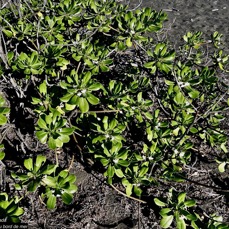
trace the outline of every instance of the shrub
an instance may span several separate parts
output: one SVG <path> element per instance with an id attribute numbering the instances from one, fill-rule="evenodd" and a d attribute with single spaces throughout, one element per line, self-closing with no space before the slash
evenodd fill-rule
<path id="1" fill-rule="evenodd" d="M 5 54 L 2 58 L 1 67 L 2 80 L 11 90 L 6 96 L 10 99 L 10 93 L 14 93 L 16 102 L 23 101 L 23 107 L 33 115 L 37 139 L 55 152 L 73 138 L 82 155 L 89 152 L 92 158 L 101 162 L 104 174 L 110 185 L 122 183 L 127 196 L 137 196 L 140 200 L 147 187 L 158 186 L 164 182 L 182 182 L 188 179 L 185 172 L 185 166 L 191 164 L 200 153 L 198 149 L 200 146 L 215 149 L 211 156 L 218 166 L 220 172 L 225 172 L 229 163 L 227 147 L 227 136 L 221 128 L 221 124 L 229 105 L 228 87 L 223 81 L 227 73 L 228 56 L 224 53 L 220 45 L 221 34 L 215 32 L 210 43 L 206 42 L 201 32 L 184 34 L 184 44 L 175 51 L 167 41 L 158 41 L 156 35 L 162 28 L 167 16 L 164 12 L 157 12 L 149 8 L 139 9 L 132 11 L 126 6 L 109 0 L 105 1 L 88 0 L 40 1 L 31 0 L 21 3 L 20 8 L 13 4 L 0 10 L 0 21 L 2 25 L 2 41 Z M 13 174 L 14 179 L 19 178 L 22 183 L 17 188 L 27 186 L 28 191 L 35 191 L 42 185 L 46 187 L 42 195 L 50 209 L 56 208 L 56 197 L 60 195 L 64 203 L 69 204 L 73 201 L 73 194 L 76 190 L 74 175 L 69 174 L 66 169 L 60 167 L 55 174 L 57 166 L 47 164 L 45 168 L 46 157 L 39 155 L 34 159 L 26 155 L 23 172 Z M 174 212 L 177 228 L 185 228 L 186 222 L 179 216 L 181 212 L 191 223 L 192 228 L 197 228 L 196 222 L 203 219 L 196 214 L 187 212 L 185 207 L 196 207 L 189 201 L 184 201 L 186 195 L 183 191 L 175 204 L 179 210 Z M 167 210 L 162 215 L 161 226 L 165 229 L 171 225 L 173 217 Z M 7 123 L 4 114 L 9 112 L 2 109 L 2 124 Z M 206 228 L 215 228 L 214 220 L 207 224 Z M 164 207 L 166 203 L 155 199 L 156 204 Z M 206 54 L 206 46 L 211 46 L 210 51 Z M 81 136 L 81 144 L 77 139 L 77 135 Z"/>

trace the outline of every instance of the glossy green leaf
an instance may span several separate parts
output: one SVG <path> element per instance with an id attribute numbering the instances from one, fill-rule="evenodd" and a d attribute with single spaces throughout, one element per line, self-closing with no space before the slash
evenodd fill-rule
<path id="1" fill-rule="evenodd" d="M 85 113 L 89 111 L 89 105 L 86 99 L 87 98 L 81 98 L 83 97 L 79 98 L 79 107 L 82 113 Z"/>

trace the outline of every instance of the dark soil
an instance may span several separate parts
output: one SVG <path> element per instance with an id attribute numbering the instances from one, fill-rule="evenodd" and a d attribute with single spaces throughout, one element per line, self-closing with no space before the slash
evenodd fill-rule
<path id="1" fill-rule="evenodd" d="M 46 228 L 103 229 L 107 229 L 111 228 L 120 229 L 153 229 L 160 228 L 159 223 L 159 208 L 154 205 L 153 198 L 165 194 L 173 184 L 163 184 L 159 187 L 153 186 L 146 190 L 147 196 L 142 197 L 146 204 L 130 199 L 120 194 L 114 189 L 106 184 L 104 177 L 98 170 L 97 166 L 84 158 L 78 152 L 77 148 L 70 143 L 63 149 L 67 156 L 64 158 L 60 158 L 60 164 L 64 166 L 70 166 L 72 159 L 74 159 L 71 170 L 77 177 L 78 191 L 73 203 L 68 206 L 58 203 L 58 208 L 54 211 L 48 211 L 46 207 L 39 199 L 39 195 L 27 195 L 23 201 L 25 212 L 21 222 L 28 223 L 28 228 Z M 208 0 L 164 1 L 155 0 L 143 1 L 141 6 L 150 6 L 157 10 L 164 9 L 168 14 L 169 20 L 164 27 L 168 30 L 168 38 L 175 44 L 181 42 L 181 36 L 188 31 L 203 31 L 207 36 L 211 33 L 216 30 L 224 34 L 226 45 L 229 48 L 229 13 L 228 15 L 229 3 L 227 0 L 215 1 Z M 193 158 L 194 164 L 186 167 L 185 170 L 187 177 L 191 180 L 179 184 L 175 184 L 177 191 L 185 191 L 189 197 L 197 200 L 198 206 L 197 212 L 201 214 L 209 215 L 215 212 L 223 216 L 225 222 L 229 222 L 229 178 L 228 173 L 220 174 L 215 166 L 211 162 L 208 153 L 211 149 L 200 149 L 201 153 L 198 158 Z M 8 127 L 4 143 L 6 147 L 6 164 L 8 172 L 14 169 L 14 164 L 22 163 L 21 159 L 29 152 L 33 155 L 45 152 L 50 161 L 54 161 L 54 154 L 34 139 L 33 138 L 34 130 L 30 128 L 35 121 L 30 112 L 25 115 L 25 109 L 18 108 L 15 112 L 15 117 L 11 117 L 12 121 L 16 124 Z M 15 103 L 19 105 L 19 101 L 14 101 L 13 96 L 9 102 L 13 108 Z M 131 8 L 138 6 L 138 1 L 131 1 Z M 228 121 L 225 121 L 224 129 L 229 133 Z M 10 191 L 14 187 L 6 186 L 5 189 Z M 20 103 L 24 104 L 25 100 Z"/>

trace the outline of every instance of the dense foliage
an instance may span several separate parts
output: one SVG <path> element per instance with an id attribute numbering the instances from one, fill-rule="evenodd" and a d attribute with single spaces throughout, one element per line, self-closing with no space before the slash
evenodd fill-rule
<path id="1" fill-rule="evenodd" d="M 155 197 L 155 204 L 161 207 L 161 228 L 169 228 L 172 224 L 179 228 L 185 228 L 187 224 L 194 228 L 229 228 L 219 216 L 212 214 L 210 218 L 203 217 L 196 212 L 196 201 L 187 197 L 185 192 L 176 193 L 175 185 L 188 179 L 185 168 L 193 163 L 202 153 L 199 148 L 208 149 L 220 172 L 228 171 L 229 157 L 227 148 L 228 138 L 220 126 L 229 105 L 228 86 L 223 82 L 228 73 L 227 67 L 228 58 L 221 47 L 221 34 L 215 32 L 211 37 L 211 41 L 204 39 L 201 32 L 184 34 L 184 44 L 175 51 L 168 41 L 157 39 L 167 15 L 163 12 L 157 12 L 149 8 L 138 9 L 131 12 L 127 6 L 111 1 L 83 0 L 45 1 L 27 0 L 18 5 L 11 4 L 0 9 L 1 37 L 2 50 L 0 70 L 1 82 L 5 89 L 0 100 L 0 118 L 2 141 L 7 127 L 13 120 L 13 105 L 16 101 L 26 113 L 34 117 L 34 138 L 47 145 L 56 157 L 56 164 L 49 163 L 44 155 L 23 153 L 24 164 L 11 174 L 15 184 L 15 189 L 21 191 L 25 188 L 30 192 L 38 192 L 49 209 L 55 208 L 60 197 L 66 205 L 71 203 L 77 190 L 75 183 L 76 177 L 66 168 L 61 168 L 58 163 L 59 150 L 66 144 L 74 143 L 83 158 L 87 157 L 95 163 L 99 162 L 109 185 L 122 184 L 127 196 L 135 196 L 136 200 L 142 201 L 148 187 L 157 186 L 166 182 L 173 182 L 167 196 Z M 19 199 L 8 200 L 8 193 L 2 192 L 0 196 L 0 217 L 17 223 L 24 210 L 18 206 Z M 4 155 L 1 151 L 0 158 L 4 164 Z"/>

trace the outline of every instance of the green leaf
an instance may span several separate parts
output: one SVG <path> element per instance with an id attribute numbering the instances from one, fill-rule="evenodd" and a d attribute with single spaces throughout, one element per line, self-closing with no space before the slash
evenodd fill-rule
<path id="1" fill-rule="evenodd" d="M 0 125 L 3 125 L 7 123 L 7 119 L 6 116 L 5 116 L 2 114 L 0 114 Z"/>
<path id="2" fill-rule="evenodd" d="M 74 133 L 75 128 L 73 126 L 72 128 L 68 127 L 69 128 L 61 128 L 60 133 L 63 135 L 70 135 Z"/>
<path id="3" fill-rule="evenodd" d="M 41 131 L 37 131 L 36 134 L 37 137 L 43 145 L 44 144 L 47 142 L 48 135 L 47 132 Z"/>
<path id="4" fill-rule="evenodd" d="M 48 130 L 47 126 L 45 121 L 40 117 L 37 123 L 40 128 L 43 129 Z"/>
<path id="5" fill-rule="evenodd" d="M 192 90 L 192 91 L 188 93 L 191 98 L 194 99 L 198 98 L 200 93 L 198 93 L 200 92 L 196 90 Z"/>
<path id="6" fill-rule="evenodd" d="M 50 176 L 47 176 L 42 179 L 43 183 L 52 188 L 56 188 L 57 183 L 56 185 L 56 179 L 54 177 Z"/>
<path id="7" fill-rule="evenodd" d="M 90 104 L 95 105 L 99 104 L 99 102 L 100 100 L 92 94 L 90 93 L 88 93 L 88 95 L 87 99 Z"/>
<path id="8" fill-rule="evenodd" d="M 56 141 L 52 138 L 54 137 L 49 137 L 48 141 L 48 145 L 50 149 L 56 149 L 57 147 Z"/>
<path id="9" fill-rule="evenodd" d="M 154 201 L 156 205 L 162 207 L 166 206 L 166 203 L 162 201 L 157 198 L 154 198 Z"/>
<path id="10" fill-rule="evenodd" d="M 228 151 L 228 150 L 225 145 L 227 143 L 222 143 L 220 146 L 220 147 L 224 152 L 225 153 L 229 152 Z"/>
<path id="11" fill-rule="evenodd" d="M 179 217 L 176 222 L 177 224 L 177 228 L 180 229 L 186 229 L 186 225 L 184 219 L 183 219 L 180 217 Z"/>
<path id="12" fill-rule="evenodd" d="M 76 105 L 67 104 L 66 102 L 65 107 L 67 111 L 71 111 L 75 109 Z"/>
<path id="13" fill-rule="evenodd" d="M 47 164 L 49 165 L 47 165 L 43 167 L 42 168 L 41 173 L 45 175 L 49 175 L 55 172 L 55 171 L 57 167 L 57 165 Z"/>
<path id="14" fill-rule="evenodd" d="M 194 127 L 191 127 L 190 130 L 191 133 L 196 134 L 198 131 L 198 129 Z"/>
<path id="15" fill-rule="evenodd" d="M 184 191 L 182 194 L 181 192 L 178 196 L 178 204 L 180 204 L 184 202 L 186 197 L 186 193 Z"/>
<path id="16" fill-rule="evenodd" d="M 90 86 L 88 88 L 89 91 L 96 91 L 102 88 L 102 85 L 99 83 L 95 83 Z"/>
<path id="17" fill-rule="evenodd" d="M 81 97 L 79 99 L 79 107 L 82 113 L 85 113 L 89 111 L 89 105 L 86 99 Z"/>
<path id="18" fill-rule="evenodd" d="M 126 192 L 127 196 L 131 196 L 132 193 L 133 185 L 129 183 L 126 187 Z"/>
<path id="19" fill-rule="evenodd" d="M 222 172 L 226 172 L 225 171 L 226 162 L 222 162 L 224 163 L 220 163 L 218 167 L 219 172 L 224 173 Z"/>
<path id="20" fill-rule="evenodd" d="M 34 172 L 37 172 L 40 168 L 42 164 L 46 161 L 46 157 L 42 155 L 38 155 L 36 159 L 36 163 L 35 164 L 34 170 L 37 170 Z"/>
<path id="21" fill-rule="evenodd" d="M 56 204 L 56 196 L 52 195 L 51 194 L 48 198 L 47 203 L 47 208 L 50 209 L 50 210 L 55 208 Z"/>
<path id="22" fill-rule="evenodd" d="M 109 177 L 113 177 L 114 176 L 115 170 L 113 166 L 111 165 L 109 165 L 107 171 L 108 178 Z"/>
<path id="23" fill-rule="evenodd" d="M 123 178 L 124 176 L 124 175 L 121 169 L 115 169 L 115 173 L 119 178 Z"/>
<path id="24" fill-rule="evenodd" d="M 42 84 L 39 85 L 39 92 L 44 95 L 48 94 L 47 93 L 47 87 L 45 79 Z"/>
<path id="25" fill-rule="evenodd" d="M 128 37 L 126 41 L 126 43 L 127 47 L 131 47 L 132 46 L 132 42 L 130 37 Z"/>
<path id="26" fill-rule="evenodd" d="M 9 30 L 4 29 L 2 30 L 5 35 L 10 38 L 13 36 L 13 32 Z"/>
<path id="27" fill-rule="evenodd" d="M 22 208 L 18 207 L 16 210 L 16 211 L 13 212 L 13 216 L 17 216 L 18 217 L 24 214 L 24 210 Z"/>
<path id="28" fill-rule="evenodd" d="M 147 172 L 149 168 L 145 166 L 143 167 L 142 167 L 139 173 L 139 177 L 143 177 Z"/>
<path id="29" fill-rule="evenodd" d="M 73 94 L 69 93 L 66 94 L 62 97 L 59 99 L 63 102 L 68 102 L 73 96 Z"/>
<path id="30" fill-rule="evenodd" d="M 30 181 L 27 187 L 27 190 L 31 192 L 35 192 L 37 189 L 40 183 L 38 180 L 33 180 L 31 181 Z"/>
<path id="31" fill-rule="evenodd" d="M 199 225 L 198 227 L 194 221 L 191 221 L 191 226 L 195 229 L 199 229 Z"/>
<path id="32" fill-rule="evenodd" d="M 29 170 L 30 171 L 34 170 L 33 169 L 33 159 L 31 158 L 26 159 L 24 160 L 24 164 L 25 168 Z"/>
<path id="33" fill-rule="evenodd" d="M 62 199 L 65 204 L 71 204 L 71 203 L 73 199 L 73 195 L 66 192 L 64 192 L 61 196 Z"/>
<path id="34" fill-rule="evenodd" d="M 174 218 L 174 216 L 172 215 L 168 215 L 170 216 L 165 216 L 161 219 L 160 224 L 161 227 L 164 228 L 169 228 L 172 223 L 172 222 Z"/>
<path id="35" fill-rule="evenodd" d="M 4 152 L 0 152 L 0 160 L 3 160 L 5 156 L 5 153 Z"/>
<path id="36" fill-rule="evenodd" d="M 174 101 L 179 105 L 183 104 L 185 99 L 181 92 L 178 92 L 174 98 Z"/>
<path id="37" fill-rule="evenodd" d="M 188 200 L 184 202 L 184 205 L 187 207 L 192 207 L 196 205 L 196 201 L 194 200 Z"/>
<path id="38" fill-rule="evenodd" d="M 162 217 L 167 216 L 169 212 L 173 211 L 169 208 L 165 208 L 161 209 L 161 211 L 159 213 Z"/>
<path id="39" fill-rule="evenodd" d="M 140 188 L 135 185 L 134 188 L 134 193 L 138 196 L 140 197 L 142 193 L 142 192 L 141 188 Z"/>

